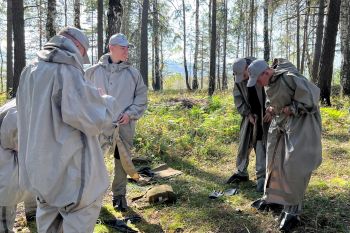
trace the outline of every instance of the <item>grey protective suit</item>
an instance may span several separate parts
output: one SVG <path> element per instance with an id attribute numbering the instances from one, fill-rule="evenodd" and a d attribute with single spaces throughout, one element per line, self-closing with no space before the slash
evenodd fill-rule
<path id="1" fill-rule="evenodd" d="M 25 203 L 25 209 L 26 215 L 35 215 L 36 207 L 35 197 L 28 192 L 19 187 L 19 172 L 17 151 L 18 149 L 17 126 L 17 118 L 16 101 L 14 98 L 0 108 L 0 182 L 0 233 L 5 232 L 13 232 L 13 228 L 16 215 L 16 207 L 19 202 L 24 201 Z"/>
<path id="2" fill-rule="evenodd" d="M 265 178 L 266 168 L 266 140 L 267 136 L 268 124 L 261 122 L 256 122 L 261 125 L 263 132 L 262 138 L 257 141 L 253 139 L 253 130 L 254 126 L 249 121 L 248 115 L 252 113 L 251 106 L 249 102 L 248 95 L 247 81 L 243 81 L 240 83 L 235 83 L 233 92 L 235 107 L 236 105 L 237 110 L 242 117 L 240 128 L 239 143 L 237 154 L 236 162 L 237 174 L 244 176 L 248 176 L 247 168 L 249 163 L 249 155 L 253 147 L 255 149 L 256 159 L 256 175 L 258 180 Z M 265 94 L 263 88 L 257 84 L 255 87 L 261 108 L 259 119 L 262 119 L 264 116 L 265 98 Z"/>
<path id="3" fill-rule="evenodd" d="M 299 214 L 301 210 L 303 198 L 312 173 L 321 163 L 322 159 L 321 154 L 322 150 L 321 145 L 321 120 L 319 108 L 319 88 L 310 82 L 298 72 L 294 65 L 284 59 L 278 59 L 278 63 L 275 67 L 275 72 L 269 83 L 265 88 L 268 100 L 270 106 L 274 107 L 276 114 L 271 123 L 269 130 L 267 148 L 267 169 L 266 188 L 264 197 L 267 202 L 277 203 L 285 206 L 284 212 L 295 214 Z M 280 112 L 284 106 L 291 106 L 293 111 L 293 115 L 288 116 Z"/>
<path id="4" fill-rule="evenodd" d="M 136 122 L 144 113 L 147 107 L 147 87 L 144 83 L 141 75 L 138 70 L 132 67 L 130 63 L 124 62 L 117 64 L 111 62 L 109 54 L 105 54 L 100 59 L 99 63 L 86 70 L 85 78 L 94 84 L 97 88 L 101 88 L 106 93 L 116 98 L 118 103 L 117 112 L 126 113 L 130 116 L 130 120 L 129 124 L 121 125 L 119 130 L 120 138 L 129 150 L 133 144 L 133 140 L 135 133 L 135 128 Z M 126 192 L 127 179 L 127 175 L 123 167 L 120 158 L 115 158 L 115 173 L 112 187 L 113 195 L 118 196 L 120 195 L 125 196 Z M 100 141 L 103 148 L 106 146 L 110 146 L 114 143 L 110 140 L 113 135 L 113 131 L 105 131 L 100 137 Z"/>
<path id="5" fill-rule="evenodd" d="M 102 198 L 108 186 L 108 174 L 105 166 L 104 159 L 98 140 L 98 135 L 106 128 L 113 128 L 112 123 L 119 114 L 115 98 L 107 95 L 100 96 L 99 91 L 84 80 L 83 59 L 78 49 L 70 39 L 57 35 L 44 45 L 44 49 L 38 52 L 38 59 L 23 69 L 17 94 L 18 118 L 19 146 L 20 185 L 32 191 L 38 197 L 37 223 L 38 232 L 63 232 L 67 233 L 76 232 L 83 233 L 92 232 L 101 207 Z"/>

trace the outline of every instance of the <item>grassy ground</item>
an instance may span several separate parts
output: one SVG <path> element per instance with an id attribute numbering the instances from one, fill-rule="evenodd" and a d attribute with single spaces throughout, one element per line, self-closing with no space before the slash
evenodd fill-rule
<path id="1" fill-rule="evenodd" d="M 139 208 L 133 205 L 125 215 L 115 211 L 111 204 L 111 192 L 106 193 L 104 204 L 100 217 L 102 220 L 138 214 L 142 217 L 142 222 L 129 226 L 142 232 L 156 233 L 161 232 L 245 232 L 249 233 L 277 232 L 277 217 L 269 213 L 259 213 L 249 206 L 252 201 L 260 197 L 260 193 L 255 192 L 254 153 L 251 154 L 249 167 L 250 181 L 239 186 L 239 194 L 229 197 L 224 197 L 214 200 L 209 199 L 208 195 L 214 190 L 224 190 L 234 186 L 224 184 L 227 179 L 234 171 L 235 155 L 237 148 L 240 117 L 234 109 L 232 96 L 230 92 L 217 94 L 211 99 L 206 98 L 206 93 L 168 92 L 155 94 L 150 92 L 149 107 L 145 115 L 138 123 L 137 134 L 135 138 L 135 154 L 150 158 L 153 166 L 164 162 L 184 174 L 164 182 L 171 185 L 179 198 L 175 205 L 158 205 Z M 333 99 L 334 106 L 330 108 L 322 108 L 323 126 L 323 163 L 313 175 L 306 194 L 301 226 L 297 228 L 295 232 L 335 233 L 340 232 L 350 232 L 350 142 L 349 126 L 350 120 L 348 115 L 349 99 L 341 100 Z M 149 187 L 142 187 L 132 184 L 128 184 L 128 195 L 129 199 L 142 193 Z M 29 232 L 21 213 L 17 219 L 17 228 L 24 232 Z M 98 233 L 116 231 L 102 224 L 97 224 L 94 231 Z M 105 158 L 107 166 L 111 174 L 113 170 L 112 155 Z M 31 232 L 35 232 L 35 225 L 30 225 Z"/>

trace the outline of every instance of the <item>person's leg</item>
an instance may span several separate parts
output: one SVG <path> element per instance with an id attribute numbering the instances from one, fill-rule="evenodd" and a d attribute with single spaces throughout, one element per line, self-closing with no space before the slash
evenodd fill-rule
<path id="1" fill-rule="evenodd" d="M 25 214 L 27 222 L 29 221 L 33 221 L 35 220 L 36 212 L 37 205 L 35 196 L 29 192 L 25 192 L 24 196 L 24 200 Z"/>
<path id="2" fill-rule="evenodd" d="M 70 210 L 66 212 L 62 210 L 60 212 L 63 218 L 63 232 L 66 233 L 92 233 L 101 209 L 103 196 L 102 196 L 89 205 L 84 207 L 78 206 L 77 209 Z"/>
<path id="3" fill-rule="evenodd" d="M 112 185 L 113 199 L 113 205 L 117 210 L 121 211 L 125 211 L 127 207 L 126 197 L 127 175 L 122 165 L 120 158 L 119 152 L 117 146 L 114 153 L 115 160 L 114 161 L 115 166 L 114 167 L 114 177 Z"/>
<path id="4" fill-rule="evenodd" d="M 41 201 L 37 200 L 37 204 L 36 221 L 38 233 L 62 233 L 63 231 L 62 227 L 63 219 L 57 207 L 55 207 L 48 205 L 45 201 Z"/>
<path id="5" fill-rule="evenodd" d="M 251 151 L 250 143 L 251 131 L 251 127 L 248 119 L 244 119 L 241 125 L 240 136 L 236 160 L 236 172 L 230 177 L 226 183 L 233 183 L 243 181 L 248 181 L 249 177 L 247 169 L 249 164 L 249 155 Z"/>
<path id="6" fill-rule="evenodd" d="M 280 218 L 281 219 L 279 229 L 282 231 L 289 231 L 293 228 L 299 224 L 300 220 L 299 215 L 301 214 L 302 210 L 302 205 L 301 203 L 298 205 L 285 205 Z"/>
<path id="7" fill-rule="evenodd" d="M 258 140 L 256 143 L 255 149 L 256 157 L 256 168 L 257 186 L 257 191 L 259 192 L 263 192 L 264 190 L 264 186 L 266 174 L 266 151 L 264 146 L 261 140 Z"/>
<path id="8" fill-rule="evenodd" d="M 0 233 L 12 233 L 14 232 L 13 229 L 15 221 L 16 213 L 16 205 L 14 206 L 0 206 Z"/>

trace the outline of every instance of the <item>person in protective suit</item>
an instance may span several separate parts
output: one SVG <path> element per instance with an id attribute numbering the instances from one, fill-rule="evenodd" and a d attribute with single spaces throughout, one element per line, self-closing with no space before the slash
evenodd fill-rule
<path id="1" fill-rule="evenodd" d="M 147 88 L 139 71 L 128 62 L 128 51 L 133 45 L 129 43 L 125 35 L 118 33 L 111 36 L 109 43 L 109 53 L 102 56 L 97 64 L 86 70 L 85 78 L 94 84 L 98 88 L 102 89 L 106 93 L 116 98 L 118 102 L 119 106 L 117 110 L 121 112 L 118 122 L 119 128 L 119 135 L 126 150 L 128 151 L 132 148 L 135 131 L 136 121 L 141 118 L 147 107 Z M 114 154 L 114 177 L 112 185 L 113 198 L 112 203 L 115 209 L 125 212 L 127 208 L 126 194 L 127 176 L 127 169 L 121 157 L 121 152 L 120 143 L 115 143 Z M 112 138 L 113 131 L 104 131 L 100 137 L 100 141 L 102 148 L 106 144 L 112 144 L 108 138 Z M 131 154 L 127 153 L 130 158 Z M 131 160 L 131 158 L 126 159 Z"/>
<path id="2" fill-rule="evenodd" d="M 84 78 L 83 63 L 89 63 L 87 52 L 89 47 L 88 38 L 82 31 L 74 27 L 65 27 L 55 36 L 51 38 L 37 54 L 37 59 L 23 69 L 21 76 L 17 96 L 19 152 L 20 178 L 20 185 L 36 195 L 38 204 L 36 220 L 38 232 L 92 233 L 101 208 L 103 196 L 107 189 L 109 184 L 108 174 L 97 136 L 106 128 L 114 128 L 112 123 L 117 120 L 118 112 L 115 98 L 104 94 L 87 82 Z"/>
<path id="3" fill-rule="evenodd" d="M 233 64 L 233 73 L 235 77 L 235 83 L 233 92 L 235 105 L 242 118 L 240 129 L 240 134 L 239 143 L 236 161 L 236 172 L 228 179 L 227 183 L 231 183 L 248 181 L 249 178 L 247 170 L 249 162 L 249 155 L 252 149 L 254 148 L 256 156 L 256 166 L 257 188 L 257 192 L 263 192 L 265 179 L 266 167 L 266 141 L 268 125 L 271 119 L 271 115 L 269 112 L 265 113 L 265 93 L 262 87 L 258 84 L 248 88 L 247 84 L 249 76 L 248 75 L 247 68 L 255 58 L 250 57 L 248 58 L 240 58 L 235 60 Z"/>
<path id="4" fill-rule="evenodd" d="M 299 216 L 302 211 L 302 201 L 312 173 L 321 163 L 322 159 L 321 134 L 321 120 L 319 104 L 319 99 L 320 91 L 318 87 L 309 81 L 299 73 L 295 66 L 285 59 L 275 59 L 271 69 L 264 60 L 257 60 L 251 63 L 248 68 L 249 78 L 247 86 L 250 87 L 259 84 L 265 88 L 269 111 L 273 113 L 273 118 L 269 128 L 267 147 L 267 172 L 265 186 L 265 190 L 263 198 L 254 202 L 252 206 L 259 207 L 266 204 L 276 203 L 284 206 L 280 218 L 280 224 L 279 229 L 282 231 L 288 231 L 297 225 L 300 220 Z"/>
<path id="5" fill-rule="evenodd" d="M 36 204 L 35 196 L 19 187 L 19 176 L 18 155 L 17 119 L 16 100 L 13 99 L 0 108 L 0 233 L 5 232 L 14 232 L 13 230 L 16 214 L 17 204 L 24 200 L 25 212 L 27 222 L 35 220 Z"/>

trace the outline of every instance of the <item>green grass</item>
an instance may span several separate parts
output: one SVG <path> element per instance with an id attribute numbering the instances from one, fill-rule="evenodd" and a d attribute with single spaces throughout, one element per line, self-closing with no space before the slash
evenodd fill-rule
<path id="1" fill-rule="evenodd" d="M 149 93 L 149 107 L 144 116 L 138 123 L 135 141 L 135 154 L 147 157 L 152 160 L 153 165 L 166 162 L 171 167 L 181 170 L 183 174 L 165 182 L 171 185 L 178 197 L 176 204 L 167 206 L 163 205 L 158 205 L 141 208 L 132 206 L 126 214 L 117 213 L 111 205 L 111 194 L 107 193 L 104 200 L 104 206 L 100 215 L 101 219 L 137 214 L 142 217 L 142 222 L 130 226 L 142 232 L 252 232 L 258 233 L 265 232 L 273 233 L 278 232 L 276 217 L 270 213 L 259 213 L 250 207 L 251 202 L 260 197 L 260 194 L 255 192 L 255 158 L 253 152 L 250 157 L 249 173 L 251 181 L 240 185 L 238 195 L 211 200 L 207 196 L 214 190 L 224 190 L 232 186 L 224 184 L 228 177 L 233 173 L 235 165 L 235 154 L 238 144 L 240 117 L 234 107 L 232 93 L 228 92 L 219 93 L 211 98 L 206 97 L 207 93 L 198 92 L 192 93 L 177 91 L 166 91 L 168 92 Z M 312 176 L 305 198 L 302 225 L 293 232 L 308 232 L 327 233 L 350 232 L 350 142 L 349 126 L 350 121 L 348 111 L 349 99 L 333 99 L 334 106 L 321 109 L 323 125 L 323 163 Z M 129 199 L 143 193 L 148 187 L 140 187 L 133 184 L 128 184 L 128 195 Z M 95 226 L 95 232 L 100 233 L 116 231 L 101 224 Z M 113 172 L 112 155 L 105 158 L 111 176 Z"/>

